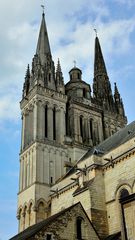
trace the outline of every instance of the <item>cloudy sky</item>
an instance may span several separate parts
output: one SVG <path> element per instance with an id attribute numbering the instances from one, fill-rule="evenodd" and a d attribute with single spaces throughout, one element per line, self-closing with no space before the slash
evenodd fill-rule
<path id="1" fill-rule="evenodd" d="M 54 61 L 57 63 L 57 59 L 60 58 L 65 80 L 68 81 L 68 72 L 73 66 L 73 61 L 76 60 L 78 67 L 82 69 L 83 73 L 83 79 L 92 85 L 93 73 L 94 45 L 95 32 L 92 29 L 97 28 L 99 37 L 112 87 L 116 81 L 124 102 L 126 114 L 130 123 L 135 119 L 135 114 L 133 107 L 135 84 L 135 0 L 50 0 L 46 2 L 45 10 L 51 48 Z M 0 240 L 5 240 L 17 233 L 16 206 L 17 193 L 18 189 L 19 157 L 21 122 L 19 106 L 19 102 L 21 99 L 22 89 L 27 63 L 31 64 L 31 60 L 35 52 L 42 11 L 40 5 L 45 2 L 41 0 L 0 0 L 0 94 L 0 161 L 1 165 L 0 180 Z"/>

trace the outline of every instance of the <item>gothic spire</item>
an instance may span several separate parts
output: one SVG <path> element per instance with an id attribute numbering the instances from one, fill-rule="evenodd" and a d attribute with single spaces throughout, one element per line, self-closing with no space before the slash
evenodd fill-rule
<path id="1" fill-rule="evenodd" d="M 106 68 L 105 63 L 102 52 L 99 40 L 97 36 L 96 35 L 95 42 L 95 52 L 94 69 L 94 74 L 93 91 L 94 99 L 98 101 L 106 110 L 114 110 L 114 102 L 112 93 L 111 86 L 108 76 Z"/>
<path id="2" fill-rule="evenodd" d="M 46 57 L 47 55 L 51 56 L 51 52 L 50 47 L 48 36 L 46 24 L 45 19 L 45 15 L 43 11 L 41 25 L 39 35 L 38 42 L 37 46 L 36 53 L 40 58 L 41 63 L 43 66 L 46 61 Z"/>
<path id="3" fill-rule="evenodd" d="M 42 19 L 39 34 L 37 46 L 36 53 L 33 58 L 32 65 L 32 74 L 31 79 L 32 77 L 31 83 L 32 81 L 32 86 L 37 85 L 35 84 L 42 86 L 42 87 L 46 87 L 50 89 L 56 90 L 55 81 L 55 68 L 51 53 L 49 41 L 46 24 L 44 11 L 42 15 Z"/>
<path id="4" fill-rule="evenodd" d="M 103 56 L 99 40 L 97 36 L 96 35 L 95 44 L 95 53 L 94 68 L 94 76 L 97 77 L 95 76 L 100 75 L 102 74 L 107 75 L 107 72 Z"/>

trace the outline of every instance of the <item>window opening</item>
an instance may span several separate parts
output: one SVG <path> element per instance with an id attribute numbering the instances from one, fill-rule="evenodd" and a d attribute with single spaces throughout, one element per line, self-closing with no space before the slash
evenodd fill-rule
<path id="1" fill-rule="evenodd" d="M 53 177 L 50 178 L 51 184 L 53 183 Z"/>
<path id="2" fill-rule="evenodd" d="M 93 119 L 90 119 L 90 128 L 91 138 L 93 141 Z"/>
<path id="3" fill-rule="evenodd" d="M 49 81 L 51 81 L 51 73 L 49 73 Z"/>
<path id="4" fill-rule="evenodd" d="M 46 239 L 47 240 L 51 240 L 51 236 L 53 236 L 51 234 L 47 234 Z"/>
<path id="5" fill-rule="evenodd" d="M 86 98 L 86 90 L 87 89 L 83 88 L 83 97 Z"/>
<path id="6" fill-rule="evenodd" d="M 83 136 L 83 118 L 84 117 L 80 116 L 80 134 L 82 138 Z"/>
<path id="7" fill-rule="evenodd" d="M 82 219 L 81 218 L 77 218 L 77 240 L 82 240 L 82 231 L 81 227 L 82 223 Z"/>

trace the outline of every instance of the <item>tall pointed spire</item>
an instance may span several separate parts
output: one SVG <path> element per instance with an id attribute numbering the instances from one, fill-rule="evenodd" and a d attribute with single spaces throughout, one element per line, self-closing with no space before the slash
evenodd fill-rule
<path id="1" fill-rule="evenodd" d="M 33 58 L 32 65 L 32 69 L 31 80 L 32 86 L 36 85 L 40 85 L 40 86 L 49 88 L 50 89 L 56 90 L 55 79 L 55 71 L 54 62 L 53 62 L 51 53 L 49 41 L 46 24 L 45 20 L 45 16 L 44 11 L 43 11 L 41 24 L 39 34 L 37 46 L 36 51 L 36 53 Z"/>
<path id="2" fill-rule="evenodd" d="M 102 52 L 99 40 L 97 36 L 96 35 L 95 42 L 95 51 L 94 68 L 94 74 L 93 91 L 94 99 L 98 101 L 105 109 L 109 110 L 113 110 L 114 106 L 113 96 L 112 94 L 111 85 L 108 76 L 106 68 L 105 63 Z"/>
<path id="3" fill-rule="evenodd" d="M 96 35 L 95 44 L 95 54 L 94 69 L 94 76 L 100 75 L 103 74 L 107 75 L 107 72 L 103 56 L 99 40 L 97 36 Z"/>
<path id="4" fill-rule="evenodd" d="M 40 58 L 41 64 L 44 65 L 46 61 L 46 57 L 47 55 L 51 55 L 51 53 L 49 41 L 47 30 L 45 19 L 45 15 L 43 11 L 41 25 L 39 35 L 38 42 L 37 46 L 36 53 Z"/>

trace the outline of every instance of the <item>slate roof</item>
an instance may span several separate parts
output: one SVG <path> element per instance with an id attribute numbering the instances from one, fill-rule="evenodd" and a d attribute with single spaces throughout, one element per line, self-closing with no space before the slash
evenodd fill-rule
<path id="1" fill-rule="evenodd" d="M 98 145 L 87 152 L 78 162 L 82 161 L 87 158 L 94 154 L 94 151 L 96 155 L 96 150 L 99 151 L 99 157 L 101 154 L 101 156 L 112 150 L 128 141 L 134 137 L 135 137 L 135 121 L 132 122 L 124 128 L 120 130 L 110 137 L 108 138 L 104 141 Z"/>

